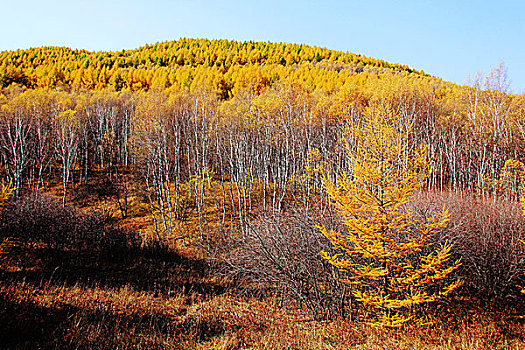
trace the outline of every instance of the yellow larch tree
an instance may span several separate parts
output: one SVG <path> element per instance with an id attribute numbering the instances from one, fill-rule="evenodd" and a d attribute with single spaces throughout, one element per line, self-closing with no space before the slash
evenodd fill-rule
<path id="1" fill-rule="evenodd" d="M 13 193 L 14 189 L 11 182 L 9 182 L 6 186 L 6 184 L 2 182 L 0 192 L 0 214 L 2 210 L 3 210 L 5 202 Z M 6 240 L 4 240 L 0 242 L 0 255 L 2 255 L 4 250 L 4 247 L 10 243 Z"/>
<path id="2" fill-rule="evenodd" d="M 14 188 L 12 187 L 12 183 L 10 182 L 6 184 L 3 181 L 2 183 L 0 193 L 0 212 L 3 210 L 5 202 L 13 193 L 14 192 Z"/>
<path id="3" fill-rule="evenodd" d="M 413 319 L 417 320 L 417 307 L 448 295 L 461 285 L 461 281 L 446 279 L 460 266 L 460 261 L 451 262 L 451 245 L 447 243 L 437 246 L 433 244 L 433 237 L 447 222 L 449 214 L 445 209 L 426 221 L 420 222 L 408 205 L 414 194 L 423 184 L 431 170 L 427 157 L 427 147 L 408 148 L 410 127 L 404 126 L 398 113 L 380 104 L 366 108 L 363 120 L 349 127 L 345 142 L 352 166 L 351 174 L 343 173 L 338 176 L 336 181 L 325 179 L 325 186 L 333 204 L 342 218 L 346 230 L 339 232 L 320 226 L 320 230 L 336 248 L 334 253 L 322 252 L 322 256 L 346 275 L 343 282 L 352 286 L 354 297 L 367 308 L 372 316 L 371 324 L 379 326 L 399 327 Z"/>

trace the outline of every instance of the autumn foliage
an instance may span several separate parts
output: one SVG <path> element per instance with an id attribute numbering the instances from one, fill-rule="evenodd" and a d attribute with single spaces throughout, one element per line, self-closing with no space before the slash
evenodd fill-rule
<path id="1" fill-rule="evenodd" d="M 396 112 L 381 106 L 367 108 L 362 124 L 351 126 L 347 140 L 347 149 L 351 158 L 352 170 L 350 174 L 341 173 L 335 181 L 326 180 L 326 188 L 332 202 L 342 217 L 346 230 L 339 232 L 320 227 L 322 233 L 329 239 L 336 249 L 337 253 L 322 252 L 323 257 L 345 273 L 344 282 L 352 285 L 354 298 L 377 313 L 376 324 L 394 327 L 403 325 L 414 317 L 417 306 L 447 296 L 461 284 L 460 280 L 437 287 L 438 283 L 446 279 L 460 265 L 459 261 L 449 263 L 452 247 L 446 243 L 439 247 L 432 247 L 433 235 L 443 228 L 448 219 L 448 213 L 445 209 L 426 222 L 419 222 L 407 206 L 416 191 L 421 187 L 431 171 L 428 161 L 426 147 L 421 147 L 409 153 L 408 144 L 408 134 L 412 126 L 406 126 Z"/>
<path id="2" fill-rule="evenodd" d="M 5 202 L 12 194 L 14 190 L 12 187 L 11 183 L 5 184 L 3 181 L 2 183 L 0 195 L 0 211 L 4 208 Z"/>
<path id="3" fill-rule="evenodd" d="M 509 93 L 504 65 L 464 87 L 401 65 L 354 54 L 301 45 L 194 39 L 183 39 L 115 52 L 92 52 L 50 47 L 0 52 L 0 177 L 13 181 L 1 193 L 0 237 L 9 239 L 0 263 L 0 338 L 12 338 L 13 347 L 56 348 L 374 348 L 380 342 L 391 348 L 496 348 L 499 343 L 523 345 L 522 326 L 513 315 L 522 311 L 525 264 L 524 219 L 518 201 L 523 195 L 525 147 L 525 97 Z M 389 326 L 373 329 L 366 324 Z"/>
<path id="4" fill-rule="evenodd" d="M 13 191 L 13 189 L 11 183 L 8 183 L 7 185 L 3 182 L 2 181 L 0 196 L 0 212 L 2 211 L 5 205 L 5 201 L 12 195 Z M 6 241 L 2 241 L 1 243 L 0 241 L 0 254 L 2 253 L 3 247 L 7 242 Z"/>

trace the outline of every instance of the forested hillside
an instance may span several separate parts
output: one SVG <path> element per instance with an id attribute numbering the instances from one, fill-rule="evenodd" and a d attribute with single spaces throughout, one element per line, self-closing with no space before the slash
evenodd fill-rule
<path id="1" fill-rule="evenodd" d="M 352 54 L 303 45 L 183 39 L 116 52 L 95 52 L 49 47 L 0 53 L 0 160 L 5 206 L 0 223 L 2 263 L 1 301 L 26 317 L 4 332 L 28 331 L 26 321 L 42 328 L 34 336 L 45 344 L 106 348 L 169 344 L 213 346 L 213 341 L 275 348 L 283 334 L 290 349 L 296 341 L 285 324 L 302 319 L 331 321 L 304 327 L 298 332 L 323 348 L 325 339 L 316 335 L 317 327 L 335 327 L 354 344 L 365 344 L 372 332 L 360 337 L 334 320 L 345 318 L 359 327 L 381 314 L 383 325 L 399 327 L 410 321 L 417 327 L 436 322 L 446 329 L 448 317 L 463 332 L 490 332 L 479 348 L 496 344 L 502 338 L 520 343 L 519 324 L 502 318 L 518 313 L 523 304 L 525 223 L 520 207 L 525 179 L 525 96 L 510 94 L 503 64 L 466 86 L 459 86 L 400 65 Z M 486 329 L 471 328 L 470 311 L 497 310 Z M 280 304 L 290 322 L 276 323 L 257 311 Z M 27 305 L 55 328 L 48 335 L 46 325 L 23 311 Z M 103 327 L 107 333 L 98 342 L 90 337 Z M 101 300 L 114 304 L 118 312 L 108 311 Z M 50 314 L 63 307 L 56 325 Z M 75 338 L 64 329 L 75 329 Z M 418 341 L 426 342 L 423 330 Z"/>
<path id="2" fill-rule="evenodd" d="M 335 86 L 342 85 L 351 73 L 366 70 L 379 71 L 383 68 L 411 73 L 414 71 L 408 67 L 358 55 L 303 45 L 248 42 L 243 43 L 223 40 L 181 39 L 182 40 L 149 45 L 133 50 L 123 50 L 119 52 L 91 52 L 66 48 L 48 47 L 0 53 L 0 86 L 5 87 L 14 82 L 32 88 L 41 87 L 48 88 L 61 87 L 74 90 L 111 88 L 117 91 L 124 89 L 136 90 L 156 88 L 161 90 L 172 87 L 177 91 L 197 85 L 203 80 L 223 98 L 229 98 L 248 82 L 255 84 L 259 90 L 270 85 L 277 80 L 290 77 L 295 81 L 306 83 L 309 89 L 333 90 Z"/>
<path id="3" fill-rule="evenodd" d="M 360 119 L 363 108 L 372 104 L 387 104 L 403 116 L 403 123 L 414 126 L 411 131 L 414 142 L 430 145 L 429 155 L 435 169 L 429 182 L 434 187 L 459 187 L 484 192 L 487 178 L 496 178 L 508 158 L 521 159 L 523 147 L 522 120 L 525 97 L 507 94 L 506 72 L 503 66 L 494 69 L 489 76 L 475 82 L 474 86 L 459 86 L 413 72 L 408 68 L 350 54 L 296 45 L 197 40 L 180 40 L 117 53 L 92 53 L 60 48 L 46 48 L 4 53 L 0 56 L 0 74 L 4 89 L 1 97 L 3 121 L 8 124 L 1 130 L 10 134 L 14 120 L 21 137 L 13 139 L 3 135 L 3 160 L 5 168 L 19 189 L 23 177 L 30 177 L 30 183 L 39 183 L 38 177 L 65 165 L 54 164 L 65 156 L 57 154 L 58 147 L 40 138 L 49 138 L 54 143 L 66 116 L 78 125 L 70 130 L 74 149 L 69 167 L 83 169 L 79 174 L 86 174 L 96 163 L 103 165 L 101 150 L 106 136 L 111 134 L 119 144 L 119 157 L 135 164 L 133 147 L 144 141 L 140 129 L 146 120 L 153 119 L 160 125 L 153 131 L 151 122 L 145 133 L 167 132 L 168 124 L 180 125 L 178 144 L 166 146 L 178 148 L 186 141 L 193 145 L 185 148 L 186 168 L 172 167 L 173 171 L 194 175 L 207 168 L 233 176 L 233 172 L 246 167 L 255 178 L 266 183 L 287 184 L 292 176 L 301 174 L 308 152 L 316 148 L 335 173 L 345 164 L 338 144 L 346 125 Z M 233 155 L 239 162 L 241 154 L 254 161 L 249 152 L 270 152 L 254 165 L 233 166 Z M 286 141 L 286 149 L 274 155 L 276 141 Z M 187 152 L 198 144 L 201 149 L 198 160 Z M 243 138 L 243 143 L 228 144 L 228 137 Z M 284 163 L 287 169 L 281 169 L 270 174 L 270 168 Z M 38 167 L 43 158 L 49 159 L 45 170 Z M 193 124 L 196 132 L 182 131 Z M 18 147 L 26 153 L 19 160 Z M 276 161 L 275 156 L 287 161 Z"/>

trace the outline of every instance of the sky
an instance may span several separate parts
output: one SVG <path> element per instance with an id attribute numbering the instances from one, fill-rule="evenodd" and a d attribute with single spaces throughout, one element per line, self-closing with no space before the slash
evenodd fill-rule
<path id="1" fill-rule="evenodd" d="M 458 84 L 467 84 L 479 73 L 486 75 L 501 62 L 505 63 L 510 81 L 510 92 L 525 94 L 525 0 L 475 1 L 466 0 L 414 1 L 295 0 L 291 1 L 187 0 L 0 0 L 2 19 L 0 23 L 0 51 L 46 46 L 63 46 L 97 51 L 131 49 L 148 44 L 185 38 L 228 39 L 242 41 L 301 43 L 354 53 L 402 64 Z"/>

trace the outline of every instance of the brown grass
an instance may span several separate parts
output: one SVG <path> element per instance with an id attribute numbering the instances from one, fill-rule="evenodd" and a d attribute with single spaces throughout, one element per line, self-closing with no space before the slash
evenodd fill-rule
<path id="1" fill-rule="evenodd" d="M 270 300 L 262 301 L 248 300 L 232 295 L 203 295 L 197 294 L 157 295 L 149 291 L 138 291 L 128 285 L 117 289 L 81 286 L 49 285 L 35 286 L 27 282 L 0 286 L 0 299 L 2 303 L 3 339 L 10 339 L 3 344 L 10 348 L 99 348 L 212 349 L 412 349 L 521 349 L 525 344 L 523 324 L 509 317 L 497 319 L 478 313 L 469 317 L 460 319 L 451 315 L 448 320 L 435 319 L 435 325 L 421 326 L 400 330 L 384 330 L 371 328 L 361 323 L 354 323 L 342 319 L 320 322 L 313 321 L 300 310 L 289 307 L 280 307 L 277 302 Z M 7 310 L 11 317 L 7 319 Z"/>
<path id="2" fill-rule="evenodd" d="M 0 347 L 14 349 L 318 349 L 525 349 L 525 326 L 516 309 L 487 310 L 488 300 L 484 305 L 462 300 L 438 305 L 428 310 L 428 324 L 411 326 L 401 330 L 378 329 L 367 326 L 362 317 L 329 319 L 318 322 L 291 297 L 286 299 L 271 295 L 246 293 L 247 289 L 239 288 L 209 265 L 195 245 L 185 246 L 186 242 L 178 241 L 177 245 L 148 244 L 134 245 L 125 240 L 115 240 L 121 245 L 116 254 L 64 249 L 57 260 L 48 261 L 42 257 L 37 242 L 29 239 L 10 247 L 0 266 Z M 467 262 L 477 262 L 490 244 L 497 243 L 498 250 L 511 248 L 500 238 L 503 234 L 520 237 L 522 225 L 514 205 L 502 203 L 493 206 L 478 199 L 465 200 L 453 195 L 426 194 L 418 198 L 417 206 L 421 215 L 427 215 L 447 202 L 454 216 L 444 235 L 455 241 L 464 253 L 472 254 Z M 125 229 L 113 233 L 129 235 L 131 230 L 146 232 L 151 226 L 151 221 L 138 195 L 128 217 L 114 224 Z M 109 200 L 99 199 L 80 203 L 84 213 L 96 208 L 114 211 L 115 218 L 118 208 Z M 466 290 L 482 294 L 477 279 L 473 279 Z M 196 221 L 189 221 L 187 229 L 197 233 Z M 493 230 L 484 227 L 489 217 Z M 487 245 L 472 245 L 473 238 Z M 474 270 L 465 269 L 461 272 L 466 275 Z M 517 244 L 512 249 L 520 249 Z"/>

